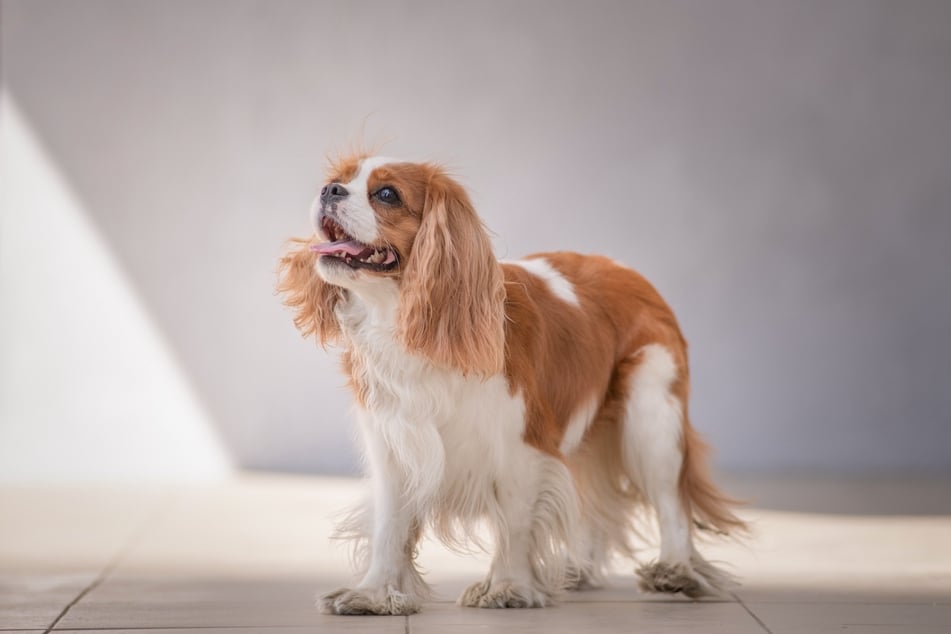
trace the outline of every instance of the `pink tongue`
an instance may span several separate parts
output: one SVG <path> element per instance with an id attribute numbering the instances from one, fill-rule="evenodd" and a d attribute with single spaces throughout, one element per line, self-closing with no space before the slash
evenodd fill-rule
<path id="1" fill-rule="evenodd" d="M 324 243 L 310 246 L 310 251 L 322 254 L 340 254 L 344 253 L 356 257 L 368 250 L 368 246 L 355 240 L 341 241 L 329 243 Z"/>

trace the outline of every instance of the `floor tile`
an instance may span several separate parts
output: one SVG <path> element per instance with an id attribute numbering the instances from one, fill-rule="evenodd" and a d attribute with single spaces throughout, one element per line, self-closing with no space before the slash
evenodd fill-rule
<path id="1" fill-rule="evenodd" d="M 236 477 L 235 482 L 178 488 L 173 491 L 174 499 L 167 510 L 133 546 L 117 567 L 118 573 L 143 574 L 167 573 L 171 574 L 263 576 L 286 574 L 303 577 L 321 571 L 340 571 L 345 576 L 349 568 L 347 546 L 333 541 L 334 518 L 361 498 L 363 487 L 359 480 L 344 478 L 309 478 L 266 475 Z"/>
<path id="2" fill-rule="evenodd" d="M 133 487 L 4 485 L 0 492 L 0 546 L 0 569 L 4 573 L 25 572 L 30 574 L 96 571 L 102 570 L 159 511 L 167 497 L 165 487 L 149 486 Z"/>
<path id="3" fill-rule="evenodd" d="M 795 582 L 777 583 L 773 581 L 764 583 L 750 582 L 738 589 L 736 594 L 745 603 L 851 603 L 856 604 L 887 603 L 951 605 L 951 576 L 935 577 L 919 577 L 897 574 L 896 578 L 884 579 L 879 576 L 871 578 L 858 578 L 845 583 L 841 578 L 827 579 L 801 579 Z"/>
<path id="4" fill-rule="evenodd" d="M 951 516 L 862 516 L 811 514 L 753 510 L 748 514 L 755 519 L 751 538 L 743 544 L 721 543 L 708 545 L 703 551 L 710 559 L 728 561 L 743 583 L 736 593 L 743 601 L 814 602 L 855 602 L 886 601 L 930 603 L 951 595 Z"/>
<path id="5" fill-rule="evenodd" d="M 769 629 L 773 634 L 823 634 L 827 632 L 863 632 L 894 633 L 951 631 L 951 605 L 860 604 L 754 604 L 746 605 Z"/>
<path id="6" fill-rule="evenodd" d="M 460 608 L 453 603 L 464 588 L 485 576 L 491 557 L 483 552 L 459 555 L 430 540 L 423 542 L 418 560 L 438 597 L 411 619 L 321 616 L 314 607 L 315 596 L 352 582 L 346 548 L 332 543 L 333 516 L 359 500 L 365 487 L 357 480 L 279 476 L 254 474 L 224 484 L 141 490 L 0 486 L 0 628 L 43 629 L 109 565 L 108 576 L 77 603 L 58 625 L 58 631 L 183 634 L 192 630 L 208 634 L 301 634 L 305 631 L 403 631 L 408 623 L 417 632 L 565 631 L 758 632 L 763 628 L 737 602 L 692 602 L 683 598 L 638 593 L 631 561 L 617 561 L 603 590 L 565 594 L 557 607 L 540 610 L 489 611 Z M 776 484 L 772 508 L 749 508 L 743 514 L 754 521 L 754 533 L 747 542 L 712 542 L 699 547 L 709 559 L 727 562 L 743 583 L 736 595 L 768 624 L 774 633 L 839 631 L 887 633 L 951 631 L 946 612 L 951 608 L 951 515 L 943 514 L 941 485 L 922 485 L 928 502 L 911 506 L 900 495 L 912 495 L 915 488 L 893 482 L 889 490 L 897 496 L 883 511 L 902 509 L 910 515 L 868 515 L 879 492 L 855 482 L 829 483 L 829 488 L 809 482 Z M 810 502 L 810 489 L 833 511 Z M 654 555 L 649 546 L 640 552 L 645 561 Z"/>
<path id="7" fill-rule="evenodd" d="M 633 631 L 652 632 L 658 634 L 689 631 L 701 631 L 707 634 L 762 634 L 762 629 L 741 605 L 730 603 L 653 603 L 633 602 L 629 603 L 575 603 L 540 609 L 516 610 L 494 610 L 466 608 L 443 604 L 427 604 L 421 613 L 410 618 L 410 633 L 417 634 L 456 632 L 505 633 L 518 632 L 551 634 L 583 632 L 587 633 Z"/>
<path id="8" fill-rule="evenodd" d="M 276 627 L 272 626 L 221 628 L 215 627 L 175 628 L 123 629 L 111 629 L 53 630 L 59 632 L 77 634 L 307 634 L 343 632 L 350 634 L 406 634 L 406 617 L 326 617 L 308 626 L 302 627 Z"/>
<path id="9" fill-rule="evenodd" d="M 314 625 L 318 623 L 314 590 L 320 583 L 312 579 L 258 577 L 251 579 L 232 578 L 200 579 L 185 575 L 179 576 L 129 577 L 119 574 L 109 577 L 69 611 L 59 624 L 59 628 L 118 628 L 132 626 L 150 628 L 275 626 Z"/>
<path id="10" fill-rule="evenodd" d="M 97 572 L 52 575 L 0 574 L 0 629 L 15 629 L 48 628 L 64 608 L 80 594 L 93 580 Z"/>

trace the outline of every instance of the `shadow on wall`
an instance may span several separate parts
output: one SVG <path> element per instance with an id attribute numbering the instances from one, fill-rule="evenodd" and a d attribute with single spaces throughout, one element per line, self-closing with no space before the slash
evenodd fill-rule
<path id="1" fill-rule="evenodd" d="M 0 236 L 0 296 L 3 306 L 3 325 L 0 334 L 0 481 L 37 480 L 220 478 L 231 470 L 231 459 L 223 449 L 211 421 L 179 363 L 111 251 L 54 164 L 43 151 L 15 102 L 0 91 L 2 183 L 2 222 Z"/>

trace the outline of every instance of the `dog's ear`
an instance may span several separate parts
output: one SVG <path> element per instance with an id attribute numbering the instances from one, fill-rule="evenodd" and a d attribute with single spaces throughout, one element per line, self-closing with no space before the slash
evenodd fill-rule
<path id="1" fill-rule="evenodd" d="M 464 189 L 438 168 L 434 168 L 427 190 L 420 227 L 402 277 L 397 329 L 401 340 L 409 350 L 424 355 L 436 364 L 484 377 L 502 372 L 504 364 L 504 285 L 501 269 L 494 257 L 490 240 Z"/>
<path id="2" fill-rule="evenodd" d="M 277 291 L 284 296 L 284 304 L 294 310 L 294 324 L 304 337 L 314 336 L 321 345 L 331 344 L 336 342 L 340 334 L 340 327 L 334 311 L 335 306 L 341 297 L 341 288 L 326 283 L 317 273 L 315 267 L 318 255 L 310 250 L 312 239 L 293 238 L 287 242 L 288 250 L 279 262 L 279 275 Z"/>

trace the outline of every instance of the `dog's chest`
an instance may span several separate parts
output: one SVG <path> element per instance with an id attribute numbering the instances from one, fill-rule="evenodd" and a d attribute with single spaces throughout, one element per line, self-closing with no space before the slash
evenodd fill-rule
<path id="1" fill-rule="evenodd" d="M 396 339 L 394 312 L 386 311 L 366 312 L 363 306 L 351 303 L 341 317 L 349 343 L 349 369 L 353 386 L 362 407 L 370 414 L 368 422 L 398 456 L 402 456 L 409 471 L 431 472 L 425 465 L 441 458 L 441 498 L 453 500 L 491 495 L 493 480 L 510 476 L 513 469 L 525 464 L 525 445 L 523 441 L 525 407 L 522 395 L 510 393 L 507 381 L 503 375 L 482 379 L 435 366 L 425 358 L 411 353 Z"/>
<path id="2" fill-rule="evenodd" d="M 484 380 L 434 366 L 425 359 L 409 353 L 387 333 L 366 333 L 354 341 L 351 350 L 351 378 L 365 407 L 377 424 L 390 426 L 389 433 L 397 435 L 411 427 L 431 426 L 437 432 L 445 453 L 446 477 L 461 476 L 479 470 L 491 470 L 511 453 L 513 445 L 520 445 L 524 426 L 524 402 L 520 395 L 510 393 L 507 382 L 502 375 Z"/>

